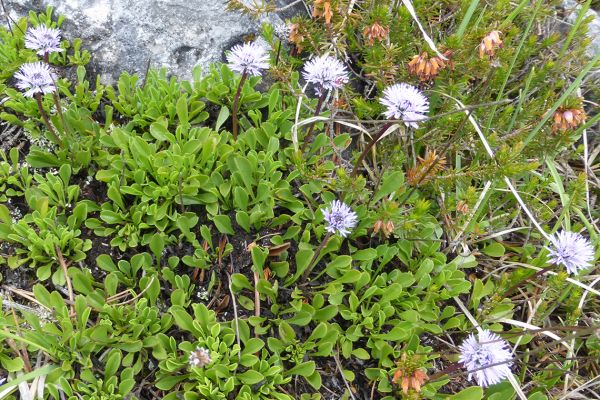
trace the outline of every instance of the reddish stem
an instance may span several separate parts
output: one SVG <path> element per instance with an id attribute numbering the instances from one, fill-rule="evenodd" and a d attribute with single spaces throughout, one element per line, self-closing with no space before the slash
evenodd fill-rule
<path id="1" fill-rule="evenodd" d="M 55 142 L 60 145 L 61 141 L 58 135 L 52 126 L 46 113 L 43 107 L 41 93 L 35 93 L 35 98 L 37 102 L 40 113 L 45 124 L 52 135 L 54 139 Z"/>
<path id="2" fill-rule="evenodd" d="M 314 129 L 316 121 L 310 125 L 309 130 L 304 140 L 303 146 L 302 148 L 302 152 L 303 154 L 306 150 L 308 145 L 312 139 Z M 318 102 L 315 111 L 315 117 L 319 116 L 327 93 L 324 89 L 322 89 L 322 93 L 318 100 Z"/>
<path id="3" fill-rule="evenodd" d="M 383 135 L 389 128 L 392 124 L 392 122 L 387 122 L 381 129 L 378 133 L 365 148 L 358 159 L 352 172 L 351 177 L 355 177 L 358 175 L 358 171 L 361 164 L 365 158 L 368 153 L 373 147 L 381 138 Z"/>

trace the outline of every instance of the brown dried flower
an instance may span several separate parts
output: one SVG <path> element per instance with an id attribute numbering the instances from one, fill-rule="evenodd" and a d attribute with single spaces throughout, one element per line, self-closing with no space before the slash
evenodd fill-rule
<path id="1" fill-rule="evenodd" d="M 362 33 L 366 43 L 367 43 L 371 46 L 375 45 L 375 40 L 380 42 L 386 40 L 389 33 L 389 27 L 383 26 L 376 21 L 372 24 L 365 27 Z"/>
<path id="2" fill-rule="evenodd" d="M 431 80 L 437 76 L 441 70 L 448 66 L 453 69 L 453 63 L 449 59 L 452 55 L 452 51 L 446 51 L 443 55 L 447 58 L 445 61 L 442 57 L 436 56 L 429 58 L 429 55 L 425 52 L 419 55 L 414 56 L 412 60 L 408 64 L 408 69 L 409 73 L 418 77 L 423 82 Z"/>
<path id="3" fill-rule="evenodd" d="M 465 201 L 461 200 L 457 203 L 456 208 L 456 210 L 462 214 L 465 215 L 467 215 L 469 211 L 469 206 Z"/>
<path id="4" fill-rule="evenodd" d="M 312 16 L 316 18 L 324 17 L 326 24 L 330 24 L 333 13 L 330 0 L 316 0 L 313 9 Z"/>
<path id="5" fill-rule="evenodd" d="M 432 177 L 445 169 L 446 159 L 442 156 L 438 156 L 435 150 L 431 150 L 427 149 L 424 157 L 417 157 L 418 162 L 416 166 L 408 170 L 407 175 L 407 181 L 409 185 L 414 186 L 418 185 L 418 184 L 427 182 Z"/>
<path id="6" fill-rule="evenodd" d="M 295 44 L 298 53 L 301 53 L 303 49 L 302 45 L 306 39 L 306 31 L 303 26 L 298 23 L 293 23 L 290 27 L 290 33 L 288 38 L 289 42 Z"/>
<path id="7" fill-rule="evenodd" d="M 581 124 L 585 122 L 587 117 L 585 113 L 582 109 L 578 108 L 568 108 L 560 107 L 554 114 L 554 120 L 553 133 L 559 130 L 562 132 L 569 130 L 574 130 Z"/>
<path id="8" fill-rule="evenodd" d="M 400 385 L 404 394 L 408 393 L 409 389 L 413 389 L 416 393 L 421 391 L 421 386 L 429 379 L 426 373 L 418 367 L 419 361 L 417 357 L 413 356 L 409 359 L 406 353 L 403 353 L 399 362 L 398 363 L 398 368 L 394 374 L 392 380 L 392 382 L 396 384 L 400 381 Z"/>
<path id="9" fill-rule="evenodd" d="M 494 57 L 496 48 L 503 48 L 503 42 L 500 38 L 501 32 L 497 30 L 493 30 L 484 37 L 479 47 L 479 56 L 482 60 L 486 54 L 490 58 Z"/>

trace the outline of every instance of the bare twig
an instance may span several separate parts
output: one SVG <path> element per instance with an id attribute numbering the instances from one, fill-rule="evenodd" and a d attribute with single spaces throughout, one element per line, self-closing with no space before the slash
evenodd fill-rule
<path id="1" fill-rule="evenodd" d="M 337 349 L 335 353 L 333 355 L 335 362 L 339 372 L 351 398 L 354 400 L 356 400 L 356 399 L 349 384 L 344 375 L 340 360 L 339 359 L 339 349 Z"/>
<path id="2" fill-rule="evenodd" d="M 71 301 L 70 308 L 72 314 L 75 314 L 74 303 L 73 287 L 70 279 L 68 276 L 68 267 L 66 263 L 62 253 L 59 247 L 55 245 L 55 248 L 58 260 L 63 272 L 67 285 L 68 292 L 69 296 L 69 300 Z"/>
<path id="3" fill-rule="evenodd" d="M 226 272 L 228 280 L 228 286 L 231 296 L 234 312 L 234 322 L 236 334 L 236 340 L 239 348 L 241 349 L 240 335 L 239 326 L 238 314 L 237 310 L 237 306 L 234 294 L 232 287 L 231 275 L 227 272 Z M 238 357 L 240 361 L 241 359 L 241 352 L 242 351 L 238 352 Z"/>

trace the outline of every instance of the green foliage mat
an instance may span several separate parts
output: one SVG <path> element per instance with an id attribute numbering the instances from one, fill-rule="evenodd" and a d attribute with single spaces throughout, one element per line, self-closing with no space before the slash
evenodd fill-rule
<path id="1" fill-rule="evenodd" d="M 16 89 L 13 76 L 22 64 L 38 60 L 35 52 L 24 47 L 24 34 L 31 25 L 61 26 L 62 18 L 52 22 L 52 10 L 20 20 L 11 30 L 0 28 L 0 118 L 25 130 L 28 140 L 0 154 L 0 383 L 0 398 L 17 399 L 30 392 L 49 399 L 477 399 L 545 399 L 593 392 L 600 348 L 597 293 L 592 268 L 570 276 L 562 266 L 548 263 L 549 236 L 561 229 L 584 233 L 597 247 L 597 164 L 589 135 L 599 119 L 595 106 L 582 104 L 581 94 L 594 95 L 587 73 L 599 63 L 585 58 L 586 1 L 570 33 L 562 36 L 548 28 L 555 23 L 555 1 L 413 1 L 416 16 L 448 60 L 425 74 L 426 62 L 436 57 L 403 1 L 315 1 L 313 18 L 295 17 L 291 34 L 278 38 L 269 25 L 261 33 L 270 51 L 270 72 L 244 80 L 221 63 L 193 71 L 193 79 L 181 82 L 164 71 L 150 70 L 144 79 L 124 73 L 113 88 L 87 76 L 85 66 L 91 57 L 78 40 L 62 42 L 63 51 L 48 58 L 57 73 L 57 97 L 46 93 L 39 104 Z M 461 342 L 479 326 L 499 333 L 515 349 L 511 379 L 482 389 L 459 362 Z M 430 101 L 429 118 L 414 129 L 398 123 L 352 171 L 361 151 L 384 124 L 379 98 L 384 87 L 398 81 L 418 86 Z M 322 99 L 323 111 L 314 119 L 318 101 L 311 86 L 305 88 L 298 69 L 311 53 L 337 54 L 352 71 L 352 83 Z M 329 232 L 324 212 L 336 200 L 343 200 L 356 214 L 358 222 L 347 237 Z M 587 121 L 557 129 L 567 110 L 587 110 Z M 239 96 L 239 137 L 232 136 L 235 96 Z M 483 37 L 498 29 L 502 43 L 484 44 Z M 59 140 L 53 138 L 40 110 L 47 114 Z M 230 7 L 246 12 L 257 12 L 231 0 Z M 315 138 L 301 151 L 310 129 Z"/>

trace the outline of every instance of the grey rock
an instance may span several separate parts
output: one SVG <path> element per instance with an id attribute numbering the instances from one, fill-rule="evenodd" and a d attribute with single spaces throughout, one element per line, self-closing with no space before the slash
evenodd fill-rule
<path id="1" fill-rule="evenodd" d="M 590 46 L 588 47 L 587 52 L 591 58 L 600 52 L 600 13 L 590 8 L 586 14 L 586 17 L 593 17 L 593 19 L 588 26 L 588 30 L 587 35 L 591 40 Z M 571 24 L 576 22 L 581 6 L 576 0 L 563 0 L 563 8 L 567 13 L 566 23 Z"/>
<path id="2" fill-rule="evenodd" d="M 183 79 L 189 78 L 193 67 L 198 64 L 207 67 L 210 63 L 224 60 L 224 51 L 243 40 L 244 35 L 259 32 L 262 23 L 267 22 L 276 25 L 284 23 L 281 17 L 273 13 L 257 21 L 239 13 L 226 11 L 226 0 L 4 0 L 5 9 L 13 19 L 24 16 L 31 10 L 42 11 L 48 6 L 54 7 L 55 13 L 64 15 L 66 20 L 62 27 L 65 39 L 82 38 L 83 44 L 92 54 L 94 67 L 101 76 L 104 83 L 113 83 L 123 71 L 143 75 L 149 62 L 152 67 L 166 67 L 169 72 Z M 296 12 L 303 12 L 302 8 L 295 7 L 286 11 L 286 17 Z M 286 4 L 290 0 L 279 2 Z"/>

